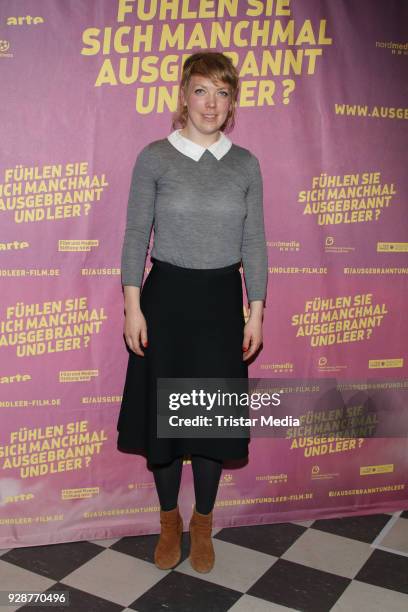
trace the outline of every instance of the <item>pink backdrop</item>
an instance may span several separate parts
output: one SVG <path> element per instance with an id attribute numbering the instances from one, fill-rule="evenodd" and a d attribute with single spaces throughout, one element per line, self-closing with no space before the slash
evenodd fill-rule
<path id="1" fill-rule="evenodd" d="M 270 15 L 239 1 L 238 15 L 217 15 L 195 0 L 191 0 L 185 13 L 137 15 L 137 2 L 3 0 L 0 7 L 1 26 L 0 47 L 2 130 L 0 195 L 2 280 L 1 328 L 0 548 L 159 532 L 158 501 L 152 478 L 143 458 L 116 451 L 116 426 L 128 357 L 123 340 L 123 304 L 119 265 L 131 171 L 137 154 L 150 141 L 169 134 L 183 58 L 203 48 L 228 52 L 241 73 L 241 89 L 237 123 L 229 138 L 254 152 L 260 161 L 264 179 L 264 200 L 270 275 L 264 325 L 264 348 L 250 369 L 250 377 L 333 380 L 333 386 L 355 412 L 387 384 L 390 404 L 405 406 L 407 326 L 405 295 L 407 266 L 407 180 L 405 159 L 407 118 L 405 74 L 408 52 L 404 31 L 408 10 L 404 0 L 275 1 Z M 240 470 L 224 468 L 215 510 L 215 527 L 392 511 L 407 507 L 407 438 L 358 439 L 355 447 L 330 445 L 323 440 L 295 440 L 287 439 L 252 439 L 249 464 Z M 191 467 L 186 461 L 180 498 L 181 511 L 187 515 L 194 500 Z M 334 335 L 316 326 L 336 319 L 341 322 Z"/>

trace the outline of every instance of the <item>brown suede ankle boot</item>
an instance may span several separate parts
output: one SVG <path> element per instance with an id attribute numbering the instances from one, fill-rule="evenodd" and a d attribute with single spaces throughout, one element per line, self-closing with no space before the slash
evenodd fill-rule
<path id="1" fill-rule="evenodd" d="M 178 506 L 171 511 L 160 511 L 160 516 L 161 532 L 154 553 L 154 561 L 156 566 L 160 569 L 171 569 L 180 561 L 181 555 L 181 541 L 183 530 L 183 523 Z"/>
<path id="2" fill-rule="evenodd" d="M 215 554 L 211 537 L 213 512 L 206 515 L 197 512 L 194 505 L 194 508 L 189 527 L 191 544 L 189 560 L 191 565 L 197 572 L 206 573 L 212 569 L 215 559 Z"/>

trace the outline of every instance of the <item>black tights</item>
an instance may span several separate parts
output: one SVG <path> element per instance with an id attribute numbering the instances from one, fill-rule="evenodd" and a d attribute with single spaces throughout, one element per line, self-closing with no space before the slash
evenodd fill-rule
<path id="1" fill-rule="evenodd" d="M 196 511 L 202 514 L 209 514 L 213 509 L 217 492 L 222 469 L 222 461 L 220 461 L 197 455 L 192 455 L 191 458 L 194 481 L 195 499 Z M 156 487 L 160 502 L 161 510 L 166 511 L 174 509 L 177 505 L 182 471 L 183 457 L 178 457 L 168 464 L 152 466 Z"/>

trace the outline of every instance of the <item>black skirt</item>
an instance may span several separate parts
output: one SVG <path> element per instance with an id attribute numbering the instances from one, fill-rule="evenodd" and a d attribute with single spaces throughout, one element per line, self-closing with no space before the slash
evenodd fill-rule
<path id="1" fill-rule="evenodd" d="M 167 463 L 180 456 L 198 454 L 219 460 L 243 459 L 248 456 L 249 433 L 247 438 L 157 438 L 157 378 L 248 378 L 248 365 L 243 359 L 242 345 L 244 324 L 242 282 L 239 270 L 240 262 L 226 267 L 209 269 L 194 269 L 181 267 L 152 258 L 152 267 L 142 287 L 139 304 L 147 322 L 148 347 L 142 349 L 145 357 L 139 356 L 130 350 L 122 401 L 117 426 L 118 435 L 117 450 L 145 455 L 150 464 Z"/>

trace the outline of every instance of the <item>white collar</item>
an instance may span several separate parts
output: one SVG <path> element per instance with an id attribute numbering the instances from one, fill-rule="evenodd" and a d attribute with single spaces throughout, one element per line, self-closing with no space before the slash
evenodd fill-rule
<path id="1" fill-rule="evenodd" d="M 217 141 L 208 147 L 204 147 L 181 135 L 181 129 L 177 129 L 167 136 L 170 143 L 178 150 L 182 153 L 198 162 L 202 155 L 207 149 L 219 160 L 228 152 L 232 145 L 232 142 L 222 131 Z"/>

